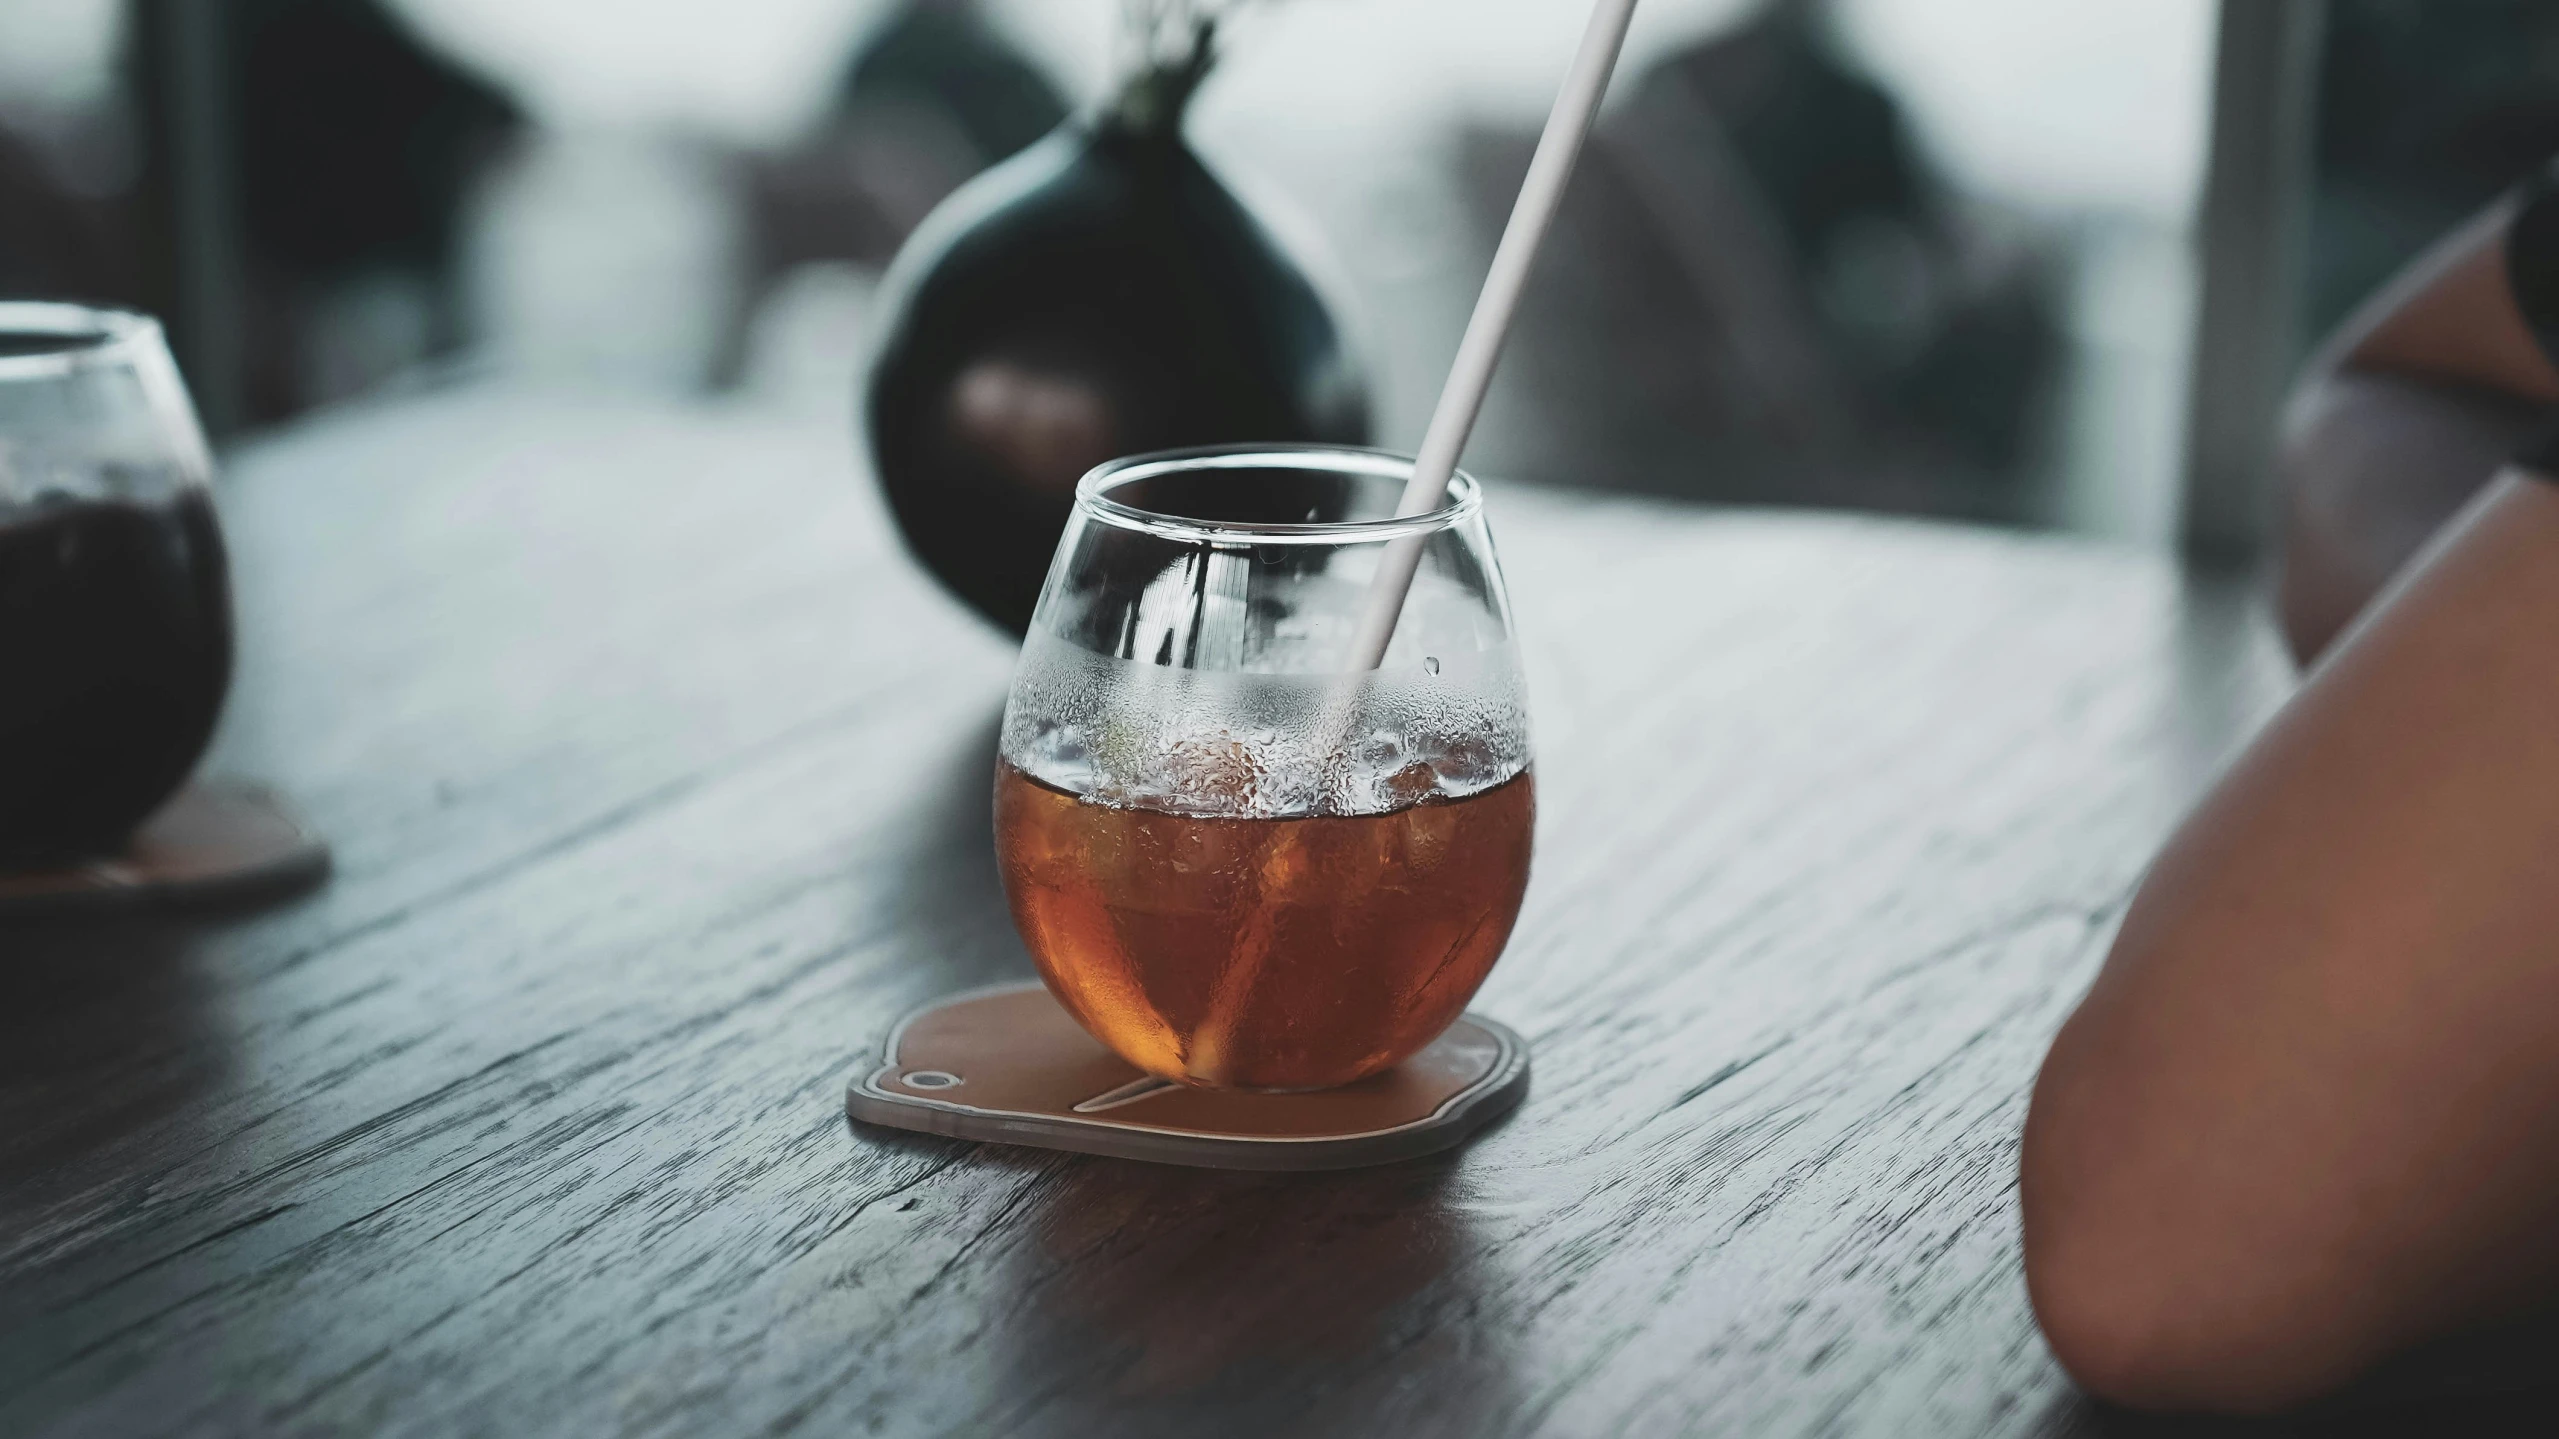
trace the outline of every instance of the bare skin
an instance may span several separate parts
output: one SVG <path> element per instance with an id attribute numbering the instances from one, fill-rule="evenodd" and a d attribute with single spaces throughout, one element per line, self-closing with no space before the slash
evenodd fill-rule
<path id="1" fill-rule="evenodd" d="M 2502 260 L 2507 207 L 2499 206 L 2442 240 L 2349 321 L 2312 366 L 2289 412 L 2279 466 L 2283 503 L 2281 617 L 2296 658 L 2309 663 L 2352 620 L 2559 404 L 2559 378 L 2516 312 Z"/>
<path id="2" fill-rule="evenodd" d="M 2101 976 L 2048 1055 L 2026 1127 L 2021 1176 L 2027 1280 L 2041 1323 L 2062 1364 L 2096 1394 L 2145 1408 L 2275 1410 L 2330 1393 L 2396 1350 L 2559 1293 L 2559 882 L 2559 487 L 2509 471 L 2492 481 L 2391 586 L 2343 563 L 2287 589 L 2287 618 L 2313 651 L 2360 609 L 2297 696 L 2174 836 L 2140 889 Z M 2559 401 L 2559 380 L 2513 312 L 2490 232 L 2472 231 L 2350 334 L 2296 434 L 2295 462 L 2316 455 L 2301 434 L 2456 422 L 2354 413 L 2359 396 L 2426 406 L 2456 384 L 2522 415 Z"/>
<path id="3" fill-rule="evenodd" d="M 2419 375 L 2360 368 L 2341 371 L 2305 388 L 2293 406 L 2281 466 L 2284 535 L 2278 598 L 2285 636 L 2297 661 L 2314 661 L 2449 520 L 2485 486 L 2506 459 L 2548 422 L 2541 406 L 2493 391 Z"/>

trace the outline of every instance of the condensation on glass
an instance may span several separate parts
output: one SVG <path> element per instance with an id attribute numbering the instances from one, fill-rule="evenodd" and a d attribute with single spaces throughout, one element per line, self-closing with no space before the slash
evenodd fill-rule
<path id="1" fill-rule="evenodd" d="M 1410 461 L 1359 449 L 1234 447 L 1123 459 L 1087 476 L 1043 590 L 1005 711 L 997 801 L 1000 860 L 1017 922 L 1053 991 L 1100 1038 L 1145 1071 L 1199 1086 L 1302 1089 L 1345 1083 L 1389 1066 L 1424 1046 L 1460 1014 L 1505 944 L 1526 883 L 1534 808 L 1528 711 L 1510 610 L 1475 482 L 1458 474 L 1437 510 L 1399 519 L 1393 513 Z M 1353 638 L 1381 557 L 1396 542 L 1421 544 L 1422 562 L 1383 665 L 1352 670 Z"/>

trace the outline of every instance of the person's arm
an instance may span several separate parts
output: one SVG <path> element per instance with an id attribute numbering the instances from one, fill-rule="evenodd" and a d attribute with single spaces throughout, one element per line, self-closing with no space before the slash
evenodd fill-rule
<path id="1" fill-rule="evenodd" d="M 2318 671 L 2174 837 L 2141 887 L 2097 983 L 2055 1042 L 2035 1088 L 2020 1166 L 2026 1273 L 2036 1312 L 2061 1363 L 2095 1393 L 2140 1407 L 2262 1411 L 2320 1396 L 2403 1346 L 2549 1295 L 2559 1281 L 2559 486 L 2511 472 L 2495 482 Z"/>
<path id="2" fill-rule="evenodd" d="M 2504 201 L 2434 247 L 2357 313 L 2311 365 L 2290 408 L 2277 468 L 2283 497 L 2281 615 L 2293 653 L 2305 663 L 2316 657 L 2518 446 L 2544 424 L 2559 401 L 2559 377 L 2519 307 L 2506 246 L 2518 205 Z"/>

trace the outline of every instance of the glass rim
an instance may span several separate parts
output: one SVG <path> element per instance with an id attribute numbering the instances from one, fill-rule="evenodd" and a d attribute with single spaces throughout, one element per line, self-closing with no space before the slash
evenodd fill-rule
<path id="1" fill-rule="evenodd" d="M 1218 469 L 1285 468 L 1408 481 L 1416 458 L 1370 447 L 1305 443 L 1262 443 L 1196 447 L 1143 453 L 1111 460 L 1084 474 L 1076 489 L 1076 507 L 1095 520 L 1181 542 L 1213 544 L 1328 544 L 1369 543 L 1426 536 L 1449 528 L 1480 511 L 1480 485 L 1463 470 L 1453 471 L 1442 504 L 1414 515 L 1325 522 L 1278 522 L 1210 521 L 1137 507 L 1114 497 L 1109 491 L 1128 483 L 1169 473 Z"/>
<path id="2" fill-rule="evenodd" d="M 0 335 L 39 339 L 57 337 L 65 342 L 62 348 L 12 355 L 0 354 L 0 382 L 60 378 L 88 369 L 135 363 L 160 334 L 159 321 L 144 312 L 121 308 L 60 301 L 0 300 Z"/>

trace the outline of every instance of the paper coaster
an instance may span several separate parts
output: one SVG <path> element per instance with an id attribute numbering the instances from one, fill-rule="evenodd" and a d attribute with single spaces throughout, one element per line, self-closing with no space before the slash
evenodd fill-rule
<path id="1" fill-rule="evenodd" d="M 1385 1163 L 1450 1148 L 1517 1104 L 1526 1092 L 1530 1070 L 1527 1044 L 1506 1025 L 1469 1013 L 1421 1053 L 1384 1073 L 1339 1089 L 1284 1095 L 1189 1088 L 1145 1075 L 1094 1040 L 1037 982 L 972 991 L 930 1005 L 904 1018 L 888 1036 L 881 1061 L 848 1085 L 847 1111 L 857 1121 L 986 1142 L 1016 1144 L 1191 1166 L 1276 1171 L 1340 1169 Z"/>
<path id="2" fill-rule="evenodd" d="M 278 795 L 264 786 L 238 780 L 192 781 L 139 828 L 121 853 L 58 869 L 0 873 L 0 916 L 66 908 L 127 908 L 219 902 L 298 887 L 324 876 L 330 863 L 327 849 Z"/>

